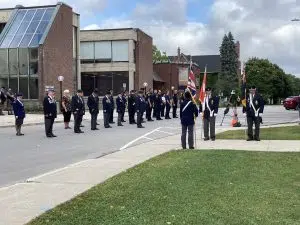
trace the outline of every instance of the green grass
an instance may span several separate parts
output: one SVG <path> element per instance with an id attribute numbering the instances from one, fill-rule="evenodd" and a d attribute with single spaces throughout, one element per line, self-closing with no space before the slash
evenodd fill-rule
<path id="1" fill-rule="evenodd" d="M 201 225 L 239 225 L 260 224 L 265 225 L 300 224 L 300 153 L 275 153 L 232 151 L 174 151 L 155 158 L 110 179 L 106 182 L 95 187 L 71 201 L 60 206 L 29 223 L 31 225 L 164 225 L 168 224 L 177 225 Z"/>
<path id="2" fill-rule="evenodd" d="M 288 127 L 283 127 L 265 128 L 261 128 L 260 138 L 263 140 L 300 140 L 300 126 L 286 126 Z M 217 140 L 218 139 L 234 139 L 238 140 L 241 139 L 245 139 L 245 129 L 241 130 L 234 130 L 226 131 L 222 133 L 216 135 Z"/>

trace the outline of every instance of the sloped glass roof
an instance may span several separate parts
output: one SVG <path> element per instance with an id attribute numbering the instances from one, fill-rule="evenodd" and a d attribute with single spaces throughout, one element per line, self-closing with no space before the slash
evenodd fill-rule
<path id="1" fill-rule="evenodd" d="M 34 47 L 38 47 L 40 41 L 43 36 L 46 29 L 49 24 L 55 9 L 55 7 L 51 7 L 47 8 L 39 8 L 23 9 L 19 9 L 10 24 L 7 24 L 9 27 L 1 43 L 0 48 L 21 48 Z"/>

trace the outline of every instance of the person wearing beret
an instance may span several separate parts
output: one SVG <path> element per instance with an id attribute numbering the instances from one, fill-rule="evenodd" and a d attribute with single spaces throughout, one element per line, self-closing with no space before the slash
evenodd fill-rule
<path id="1" fill-rule="evenodd" d="M 16 135 L 18 136 L 22 136 L 25 134 L 21 133 L 21 127 L 22 127 L 25 116 L 25 112 L 24 105 L 22 101 L 23 95 L 20 93 L 19 92 L 16 96 L 16 99 L 13 100 L 12 105 L 15 117 L 15 121 Z"/>
<path id="2" fill-rule="evenodd" d="M 208 86 L 205 91 L 206 91 L 205 99 L 203 104 L 200 104 L 199 111 L 203 117 L 204 133 L 204 141 L 208 141 L 210 139 L 215 142 L 215 125 L 216 117 L 218 114 L 219 103 L 219 99 L 217 96 L 213 96 L 212 93 L 212 89 Z M 210 132 L 210 136 L 209 138 L 209 134 Z"/>
<path id="3" fill-rule="evenodd" d="M 97 127 L 97 119 L 99 112 L 99 102 L 98 91 L 99 90 L 95 89 L 92 94 L 88 97 L 87 106 L 88 104 L 89 111 L 91 115 L 91 130 L 100 130 Z"/>
<path id="4" fill-rule="evenodd" d="M 194 134 L 195 117 L 198 117 L 198 111 L 197 107 L 193 101 L 192 98 L 191 94 L 188 90 L 184 95 L 185 99 L 183 101 L 180 106 L 180 117 L 182 128 L 181 142 L 183 150 L 184 149 L 186 149 L 186 137 L 188 131 L 188 141 L 189 149 L 194 149 L 194 139 L 193 132 Z"/>
<path id="5" fill-rule="evenodd" d="M 83 116 L 85 113 L 85 105 L 83 97 L 83 92 L 82 90 L 78 90 L 76 95 L 72 97 L 71 105 L 72 113 L 73 111 L 74 121 L 74 132 L 77 133 L 83 133 L 85 132 L 80 129 L 81 126 L 80 126 L 82 122 Z"/>
<path id="6" fill-rule="evenodd" d="M 247 141 L 253 141 L 251 140 L 260 141 L 260 125 L 262 118 L 261 120 L 264 110 L 264 101 L 260 94 L 257 91 L 255 86 L 251 86 L 249 90 L 249 94 L 246 99 L 246 107 L 243 107 L 243 110 L 244 116 L 247 116 L 248 133 L 248 137 Z M 253 136 L 253 134 L 253 123 L 255 126 L 255 131 Z"/>
<path id="7" fill-rule="evenodd" d="M 51 89 L 52 90 L 48 90 L 47 96 L 44 98 L 43 105 L 45 121 L 45 128 L 46 136 L 49 138 L 55 137 L 57 136 L 53 134 L 53 126 L 55 119 L 57 116 L 57 109 L 55 97 L 55 91 Z"/>
<path id="8" fill-rule="evenodd" d="M 107 91 L 106 94 L 102 100 L 103 108 L 104 123 L 104 127 L 107 128 L 113 128 L 109 125 L 109 121 L 111 114 L 112 106 L 111 102 L 110 98 L 111 100 L 111 92 L 109 91 Z"/>
<path id="9" fill-rule="evenodd" d="M 136 98 L 136 104 L 137 120 L 137 128 L 144 128 L 144 126 L 142 126 L 142 118 L 144 111 L 145 113 L 146 107 L 146 102 L 143 96 L 144 93 L 141 89 L 138 93 L 138 96 Z"/>

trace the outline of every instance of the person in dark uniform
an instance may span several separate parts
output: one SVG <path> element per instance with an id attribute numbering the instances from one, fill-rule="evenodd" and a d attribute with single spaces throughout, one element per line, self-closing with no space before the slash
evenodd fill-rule
<path id="1" fill-rule="evenodd" d="M 143 96 L 143 92 L 141 89 L 138 93 L 138 96 L 136 98 L 136 104 L 137 120 L 137 127 L 140 128 L 144 128 L 144 126 L 142 126 L 142 116 L 146 109 L 146 104 L 145 100 Z"/>
<path id="2" fill-rule="evenodd" d="M 125 106 L 126 108 L 125 104 L 122 94 L 120 93 L 117 98 L 116 101 L 117 108 L 118 118 L 118 126 L 123 126 L 122 121 L 123 112 L 125 111 Z"/>
<path id="3" fill-rule="evenodd" d="M 135 102 L 136 98 L 135 92 L 136 91 L 132 90 L 130 91 L 130 95 L 128 99 L 128 106 L 129 122 L 131 124 L 136 124 L 135 119 L 135 108 L 136 100 Z"/>
<path id="4" fill-rule="evenodd" d="M 89 109 L 89 111 L 91 115 L 91 130 L 100 130 L 97 127 L 97 119 L 99 112 L 99 102 L 98 91 L 99 90 L 95 89 L 92 94 L 88 97 L 87 105 Z"/>
<path id="5" fill-rule="evenodd" d="M 16 100 L 15 98 L 12 102 L 13 111 L 15 116 L 15 121 L 16 135 L 18 136 L 22 136 L 25 134 L 21 133 L 21 127 L 22 127 L 25 116 L 25 112 L 24 105 L 22 101 L 23 94 L 19 93 L 16 96 Z"/>
<path id="6" fill-rule="evenodd" d="M 246 107 L 243 107 L 243 110 L 244 116 L 247 116 L 248 132 L 248 137 L 247 141 L 253 141 L 251 140 L 260 141 L 260 125 L 262 118 L 261 120 L 264 110 L 264 101 L 260 94 L 256 92 L 256 88 L 257 87 L 253 86 L 249 89 L 250 92 L 246 99 Z M 255 132 L 253 136 L 253 133 L 253 124 L 255 124 Z"/>
<path id="7" fill-rule="evenodd" d="M 162 120 L 161 117 L 161 108 L 162 104 L 161 91 L 159 90 L 156 96 L 155 101 L 155 108 L 156 116 L 156 120 Z"/>
<path id="8" fill-rule="evenodd" d="M 204 141 L 208 141 L 211 137 L 212 142 L 213 141 L 215 141 L 215 125 L 216 117 L 218 113 L 219 103 L 219 98 L 216 96 L 212 96 L 212 91 L 210 87 L 207 87 L 206 90 L 206 96 L 204 101 L 204 105 L 200 104 L 200 108 L 199 110 L 204 119 L 203 118 L 204 130 Z M 209 137 L 209 130 L 210 132 L 210 138 Z"/>
<path id="9" fill-rule="evenodd" d="M 168 90 L 165 96 L 165 106 L 166 108 L 165 119 L 171 119 L 170 116 L 171 102 L 170 95 L 168 94 L 170 94 Z"/>
<path id="10" fill-rule="evenodd" d="M 147 121 L 155 121 L 153 120 L 152 120 L 151 116 L 152 108 L 153 107 L 152 104 L 153 104 L 151 99 L 152 97 L 152 93 L 149 91 L 147 94 L 145 99 L 146 103 L 146 117 Z"/>
<path id="11" fill-rule="evenodd" d="M 126 122 L 124 119 L 126 109 L 127 103 L 127 92 L 123 92 L 122 97 L 123 103 L 124 101 L 123 108 L 124 106 L 122 114 L 121 122 Z"/>
<path id="12" fill-rule="evenodd" d="M 113 90 L 110 90 L 111 93 L 110 98 L 111 106 L 110 117 L 109 122 L 110 124 L 114 124 L 115 122 L 113 121 L 114 117 L 114 113 L 115 105 L 113 95 Z"/>
<path id="13" fill-rule="evenodd" d="M 182 128 L 181 142 L 183 150 L 184 149 L 186 149 L 186 135 L 188 131 L 188 141 L 189 149 L 194 149 L 194 138 L 193 133 L 194 131 L 195 117 L 198 117 L 198 111 L 197 106 L 193 103 L 192 99 L 191 94 L 190 92 L 185 92 L 185 100 L 181 103 L 180 108 L 180 116 Z"/>
<path id="14" fill-rule="evenodd" d="M 179 105 L 181 105 L 184 100 L 185 100 L 184 95 L 181 91 L 179 99 Z"/>
<path id="15" fill-rule="evenodd" d="M 102 101 L 103 107 L 104 123 L 104 127 L 107 128 L 112 128 L 109 124 L 110 115 L 111 115 L 112 106 L 110 98 L 111 96 L 111 92 L 109 91 L 108 90 Z"/>
<path id="16" fill-rule="evenodd" d="M 84 133 L 80 128 L 80 127 L 82 120 L 83 116 L 85 113 L 85 106 L 83 98 L 83 92 L 82 90 L 78 90 L 76 95 L 72 97 L 71 105 L 72 113 L 73 111 L 74 121 L 74 132 L 77 133 Z"/>
<path id="17" fill-rule="evenodd" d="M 156 91 L 155 89 L 151 96 L 152 105 L 153 111 L 153 113 L 152 117 L 155 118 L 157 113 L 156 114 L 156 109 L 155 105 L 156 97 L 158 93 L 157 89 Z"/>
<path id="18" fill-rule="evenodd" d="M 53 126 L 55 119 L 57 116 L 57 109 L 54 90 L 48 90 L 47 96 L 44 98 L 43 105 L 45 121 L 45 128 L 46 136 L 49 138 L 55 137 L 57 136 L 53 134 Z"/>
<path id="19" fill-rule="evenodd" d="M 172 102 L 173 114 L 173 118 L 178 118 L 177 115 L 178 101 L 178 97 L 177 90 L 175 90 L 173 96 Z"/>

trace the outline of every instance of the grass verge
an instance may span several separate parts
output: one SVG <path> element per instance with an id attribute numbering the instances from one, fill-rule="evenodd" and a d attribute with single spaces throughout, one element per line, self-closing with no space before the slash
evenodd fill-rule
<path id="1" fill-rule="evenodd" d="M 186 224 L 190 225 L 199 224 L 209 225 L 226 224 L 237 224 L 241 225 L 256 224 L 272 225 L 277 224 L 299 224 L 300 218 L 300 153 L 277 153 L 230 151 L 174 151 L 155 158 L 110 179 L 106 182 L 95 187 L 74 199 L 48 212 L 29 223 L 31 225 L 78 225 L 164 225 L 168 224 L 179 225 Z"/>
<path id="2" fill-rule="evenodd" d="M 263 140 L 300 140 L 300 126 L 288 126 L 284 127 L 280 127 L 266 128 L 261 128 L 260 138 Z M 237 140 L 241 139 L 245 139 L 245 131 L 244 129 L 242 130 L 232 130 L 223 132 L 216 135 L 217 139 L 235 139 Z"/>

